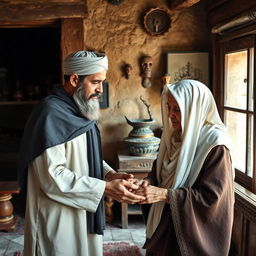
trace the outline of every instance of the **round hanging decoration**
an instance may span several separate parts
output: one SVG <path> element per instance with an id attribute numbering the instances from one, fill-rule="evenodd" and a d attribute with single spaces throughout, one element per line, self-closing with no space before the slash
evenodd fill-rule
<path id="1" fill-rule="evenodd" d="M 144 24 L 146 31 L 152 35 L 159 36 L 157 35 L 161 35 L 167 32 L 171 26 L 171 19 L 168 13 L 164 10 L 160 8 L 152 8 L 145 14 L 144 19 Z"/>

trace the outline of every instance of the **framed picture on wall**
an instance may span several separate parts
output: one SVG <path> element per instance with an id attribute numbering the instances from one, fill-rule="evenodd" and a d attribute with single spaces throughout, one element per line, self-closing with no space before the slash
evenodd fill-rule
<path id="1" fill-rule="evenodd" d="M 108 108 L 109 106 L 109 86 L 108 82 L 103 82 L 103 92 L 99 100 L 100 104 L 100 108 Z"/>
<path id="2" fill-rule="evenodd" d="M 171 75 L 170 83 L 175 83 L 181 80 L 186 79 L 191 79 L 200 81 L 206 85 L 209 86 L 209 56 L 208 52 L 169 52 L 171 53 L 167 53 L 167 73 Z"/>

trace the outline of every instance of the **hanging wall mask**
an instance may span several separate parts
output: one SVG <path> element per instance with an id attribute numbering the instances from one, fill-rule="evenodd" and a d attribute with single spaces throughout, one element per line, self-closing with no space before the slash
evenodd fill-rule
<path id="1" fill-rule="evenodd" d="M 129 76 L 130 77 L 132 73 L 132 69 L 133 69 L 131 65 L 130 64 L 126 64 L 123 69 L 124 74 L 127 80 L 128 78 L 129 80 Z"/>
<path id="2" fill-rule="evenodd" d="M 153 64 L 152 57 L 150 56 L 144 56 L 141 60 L 141 70 L 142 82 L 142 86 L 145 88 L 149 88 L 151 85 L 151 72 Z"/>

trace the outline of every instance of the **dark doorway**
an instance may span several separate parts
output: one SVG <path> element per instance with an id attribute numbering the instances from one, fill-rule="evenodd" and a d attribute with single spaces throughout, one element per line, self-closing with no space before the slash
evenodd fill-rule
<path id="1" fill-rule="evenodd" d="M 26 100 L 37 99 L 46 96 L 53 84 L 60 82 L 61 67 L 60 62 L 60 28 L 47 28 L 4 28 L 0 29 L 0 71 L 5 72 L 6 78 L 6 85 L 2 85 L 0 97 L 4 100 L 16 100 L 15 95 L 18 86 L 20 87 L 21 99 Z"/>
<path id="2" fill-rule="evenodd" d="M 0 28 L 0 123 L 0 181 L 9 181 L 18 179 L 17 168 L 21 138 L 26 121 L 29 115 L 38 101 L 51 93 L 53 85 L 61 82 L 61 65 L 60 61 L 61 57 L 60 42 L 60 27 L 41 27 L 39 28 Z M 21 193 L 14 195 L 12 199 L 16 213 L 24 216 L 25 208 L 25 196 L 22 191 Z"/>
<path id="3" fill-rule="evenodd" d="M 37 101 L 51 93 L 53 85 L 61 82 L 60 43 L 60 28 L 54 27 L 41 27 L 39 28 L 0 28 L 0 122 L 0 180 L 17 180 L 17 162 L 20 143 L 21 138 L 26 121 L 30 113 Z"/>

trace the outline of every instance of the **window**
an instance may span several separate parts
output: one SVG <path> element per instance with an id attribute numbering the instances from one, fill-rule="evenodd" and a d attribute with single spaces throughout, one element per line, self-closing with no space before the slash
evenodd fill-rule
<path id="1" fill-rule="evenodd" d="M 236 173 L 236 181 L 253 192 L 256 192 L 255 189 L 255 146 L 254 132 L 255 128 L 255 105 L 254 101 L 255 85 L 254 69 L 255 49 L 255 39 L 253 35 L 248 37 L 242 38 L 224 43 L 222 55 L 224 64 L 223 83 L 223 90 L 221 103 L 223 120 L 227 127 L 227 129 L 231 142 L 231 152 Z"/>

